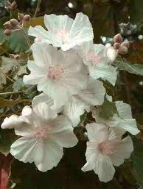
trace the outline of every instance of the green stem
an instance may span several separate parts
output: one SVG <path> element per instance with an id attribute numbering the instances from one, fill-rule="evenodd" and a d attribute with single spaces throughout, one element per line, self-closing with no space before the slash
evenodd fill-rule
<path id="1" fill-rule="evenodd" d="M 41 4 L 42 0 L 37 0 L 37 5 L 34 15 L 34 17 L 36 17 L 39 10 L 39 8 Z"/>

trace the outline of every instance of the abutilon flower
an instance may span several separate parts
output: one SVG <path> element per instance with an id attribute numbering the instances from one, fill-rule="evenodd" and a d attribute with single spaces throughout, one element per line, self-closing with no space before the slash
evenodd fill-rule
<path id="1" fill-rule="evenodd" d="M 28 33 L 31 36 L 36 37 L 36 41 L 38 42 L 39 41 L 48 42 L 46 43 L 51 44 L 56 47 L 61 47 L 62 50 L 65 51 L 70 49 L 78 45 L 80 45 L 84 42 L 89 41 L 93 39 L 93 30 L 90 22 L 87 16 L 82 13 L 78 13 L 77 12 L 76 17 L 74 20 L 66 15 L 60 15 L 58 16 L 53 14 L 44 16 L 44 21 L 45 25 L 48 30 L 48 31 L 43 28 L 44 27 L 38 26 L 34 27 L 30 27 Z"/>
<path id="2" fill-rule="evenodd" d="M 62 115 L 58 117 L 57 113 L 50 109 L 46 103 L 40 103 L 32 109 L 28 106 L 24 107 L 22 111 L 22 115 L 18 117 L 14 115 L 10 117 L 5 119 L 2 125 L 2 129 L 14 128 L 16 136 L 17 135 L 21 137 L 12 144 L 10 152 L 15 158 L 26 163 L 27 162 L 31 163 L 34 162 L 37 167 L 40 171 L 44 172 L 51 169 L 56 166 L 60 161 L 63 156 L 63 147 L 68 148 L 75 146 L 77 143 L 77 139 L 73 131 L 72 125 L 70 121 L 66 117 Z"/>
<path id="3" fill-rule="evenodd" d="M 98 109 L 93 112 L 93 116 L 96 120 L 97 123 L 101 123 L 105 124 L 109 127 L 113 128 L 117 128 L 121 133 L 125 133 L 127 131 L 133 135 L 137 135 L 140 132 L 138 128 L 137 127 L 136 120 L 132 118 L 132 114 L 131 110 L 130 105 L 127 104 L 122 102 L 123 101 L 116 101 L 115 103 L 117 111 L 111 118 L 107 119 L 99 117 L 98 113 Z"/>
<path id="4" fill-rule="evenodd" d="M 100 105 L 103 103 L 105 94 L 105 89 L 101 81 L 90 79 L 87 84 L 87 85 L 86 89 L 81 90 L 78 94 L 74 95 L 72 95 L 68 102 L 60 109 L 55 110 L 58 112 L 63 111 L 63 114 L 67 116 L 71 121 L 73 125 L 73 126 L 77 126 L 79 124 L 80 120 L 80 116 L 86 111 L 90 111 L 90 106 L 95 106 Z M 46 103 L 52 108 L 52 107 L 54 103 L 53 99 L 49 97 L 45 94 L 43 93 L 33 98 L 32 105 L 35 106 L 41 102 Z"/>
<path id="5" fill-rule="evenodd" d="M 64 105 L 69 99 L 73 94 L 78 94 L 81 90 L 85 88 L 87 84 L 87 79 L 88 77 L 86 69 L 83 64 L 81 58 L 73 51 L 62 52 L 61 50 L 57 50 L 57 49 L 51 46 L 46 43 L 34 43 L 31 48 L 33 52 L 34 61 L 29 61 L 28 63 L 28 67 L 31 72 L 29 75 L 25 75 L 23 80 L 25 84 L 37 85 L 37 87 L 38 91 L 42 91 L 45 93 L 54 100 L 54 106 L 56 107 L 60 107 Z"/>
<path id="6" fill-rule="evenodd" d="M 88 171 L 93 170 L 98 176 L 100 181 L 105 182 L 112 180 L 115 173 L 115 169 L 114 166 L 119 166 L 124 163 L 125 159 L 129 158 L 133 150 L 133 144 L 131 138 L 128 136 L 122 139 L 122 135 L 115 129 L 109 129 L 105 126 L 101 124 L 93 123 L 91 124 L 87 124 L 86 128 L 89 140 L 87 143 L 86 158 L 87 163 L 82 167 L 82 171 Z"/>
<path id="7" fill-rule="evenodd" d="M 117 68 L 111 65 L 113 61 L 114 61 L 116 57 L 117 56 L 113 55 L 113 47 L 107 47 L 101 44 L 93 44 L 93 42 L 91 41 L 86 43 L 85 43 L 81 46 L 77 48 L 77 50 L 79 54 L 82 58 L 84 63 L 88 66 L 90 76 L 95 79 L 97 79 L 101 78 L 101 79 L 109 81 L 114 86 L 117 78 Z M 116 55 L 116 52 L 115 53 Z"/>

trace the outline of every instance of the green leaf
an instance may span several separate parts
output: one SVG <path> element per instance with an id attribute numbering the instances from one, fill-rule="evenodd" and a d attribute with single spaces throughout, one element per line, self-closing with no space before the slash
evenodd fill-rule
<path id="1" fill-rule="evenodd" d="M 137 24 L 141 22 L 142 20 L 143 22 L 143 0 L 130 0 L 130 19 L 132 23 L 136 23 Z"/>
<path id="2" fill-rule="evenodd" d="M 1 59 L 2 61 L 0 69 L 1 69 L 3 73 L 7 73 L 14 68 L 15 68 L 19 65 L 17 61 L 14 59 L 8 58 L 3 56 Z"/>
<path id="3" fill-rule="evenodd" d="M 9 0 L 0 0 L 0 7 L 4 7 L 6 2 Z"/>
<path id="4" fill-rule="evenodd" d="M 143 75 L 143 65 L 139 64 L 132 64 L 120 61 L 117 61 L 116 64 L 116 68 L 117 66 L 119 70 L 123 70 L 133 74 L 139 75 Z"/>
<path id="5" fill-rule="evenodd" d="M 23 84 L 23 80 L 24 79 L 20 78 L 18 79 L 17 79 L 13 85 L 13 91 L 16 92 L 23 89 L 25 86 L 24 82 Z"/>
<path id="6" fill-rule="evenodd" d="M 8 156 L 8 152 L 9 154 L 11 144 L 16 140 L 16 137 L 13 131 L 14 130 L 4 130 L 0 129 L 0 152 L 6 156 L 7 154 Z"/>
<path id="7" fill-rule="evenodd" d="M 107 119 L 111 117 L 113 117 L 113 116 L 117 111 L 116 106 L 114 102 L 110 102 L 109 100 L 105 98 L 105 100 L 103 104 L 104 105 L 100 105 L 102 106 L 98 109 L 100 109 L 99 114 L 99 116 L 104 118 Z"/>
<path id="8" fill-rule="evenodd" d="M 8 37 L 4 34 L 4 30 L 2 29 L 0 29 L 0 45 L 4 43 L 6 41 Z"/>
<path id="9" fill-rule="evenodd" d="M 9 36 L 7 42 L 9 47 L 16 53 L 20 52 L 24 52 L 28 50 L 29 48 L 29 47 L 22 31 L 18 30 L 18 31 L 13 32 L 11 36 Z"/>
<path id="10" fill-rule="evenodd" d="M 137 182 L 143 187 L 143 142 L 141 140 L 135 139 L 134 140 L 134 151 L 132 157 L 133 163 L 133 167 Z"/>

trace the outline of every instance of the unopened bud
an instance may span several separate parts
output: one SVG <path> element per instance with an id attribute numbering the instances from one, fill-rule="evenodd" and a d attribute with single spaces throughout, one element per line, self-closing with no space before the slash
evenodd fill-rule
<path id="1" fill-rule="evenodd" d="M 127 46 L 125 47 L 129 48 L 130 44 L 129 42 L 123 42 L 122 41 L 121 46 Z"/>
<path id="2" fill-rule="evenodd" d="M 13 10 L 17 8 L 17 6 L 16 1 L 13 1 L 11 5 L 11 9 L 13 9 Z"/>
<path id="3" fill-rule="evenodd" d="M 120 45 L 120 49 L 118 51 L 119 54 L 123 54 L 123 55 L 128 53 L 128 48 L 127 47 L 122 45 L 121 47 Z"/>
<path id="4" fill-rule="evenodd" d="M 120 34 L 116 34 L 118 35 L 115 35 L 113 39 L 114 43 L 122 43 L 123 39 L 121 35 Z"/>
<path id="5" fill-rule="evenodd" d="M 24 18 L 24 14 L 22 13 L 18 13 L 18 18 L 21 22 Z"/>
<path id="6" fill-rule="evenodd" d="M 114 49 L 118 50 L 120 47 L 120 43 L 114 43 L 113 48 L 114 46 Z"/>
<path id="7" fill-rule="evenodd" d="M 10 29 L 6 29 L 4 32 L 5 35 L 10 36 L 12 32 Z"/>
<path id="8" fill-rule="evenodd" d="M 11 29 L 12 27 L 10 21 L 8 21 L 3 24 L 3 25 L 5 29 Z"/>
<path id="9" fill-rule="evenodd" d="M 16 19 L 12 19 L 11 18 L 10 23 L 13 27 L 16 27 L 18 25 L 18 21 Z"/>
<path id="10" fill-rule="evenodd" d="M 8 0 L 5 4 L 5 9 L 10 10 L 11 8 L 11 4 Z"/>
<path id="11" fill-rule="evenodd" d="M 110 48 L 107 48 L 106 54 L 108 58 L 111 62 L 114 62 L 118 54 L 116 50 L 112 47 L 108 47 Z"/>
<path id="12" fill-rule="evenodd" d="M 31 18 L 30 15 L 24 15 L 23 21 L 25 22 L 29 22 Z"/>

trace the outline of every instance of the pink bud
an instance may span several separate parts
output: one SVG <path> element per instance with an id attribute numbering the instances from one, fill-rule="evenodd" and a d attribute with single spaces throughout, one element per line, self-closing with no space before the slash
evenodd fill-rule
<path id="1" fill-rule="evenodd" d="M 10 29 L 6 29 L 4 32 L 5 35 L 10 36 L 12 32 L 11 31 Z"/>
<path id="2" fill-rule="evenodd" d="M 18 13 L 18 18 L 21 22 L 24 18 L 24 14 L 22 13 Z"/>
<path id="3" fill-rule="evenodd" d="M 29 22 L 31 18 L 30 15 L 25 15 L 23 19 L 24 22 Z"/>
<path id="4" fill-rule="evenodd" d="M 118 50 L 120 47 L 120 43 L 114 43 L 113 48 L 114 46 L 114 49 Z"/>
<path id="5" fill-rule="evenodd" d="M 123 40 L 122 36 L 120 34 L 116 34 L 118 35 L 115 35 L 113 39 L 114 43 L 121 43 Z"/>
<path id="6" fill-rule="evenodd" d="M 11 5 L 11 9 L 13 9 L 13 10 L 17 8 L 17 6 L 16 1 L 13 1 Z"/>
<path id="7" fill-rule="evenodd" d="M 5 29 L 11 29 L 12 27 L 10 21 L 8 21 L 3 24 L 3 25 Z"/>
<path id="8" fill-rule="evenodd" d="M 18 26 L 18 21 L 15 19 L 11 19 L 10 22 L 11 26 L 14 27 Z"/>
<path id="9" fill-rule="evenodd" d="M 121 46 L 127 46 L 125 47 L 129 48 L 130 44 L 129 42 L 123 42 L 122 41 Z"/>
<path id="10" fill-rule="evenodd" d="M 120 45 L 120 50 L 119 48 L 118 53 L 123 54 L 123 55 L 128 53 L 128 48 L 127 47 L 122 45 L 121 47 Z"/>

